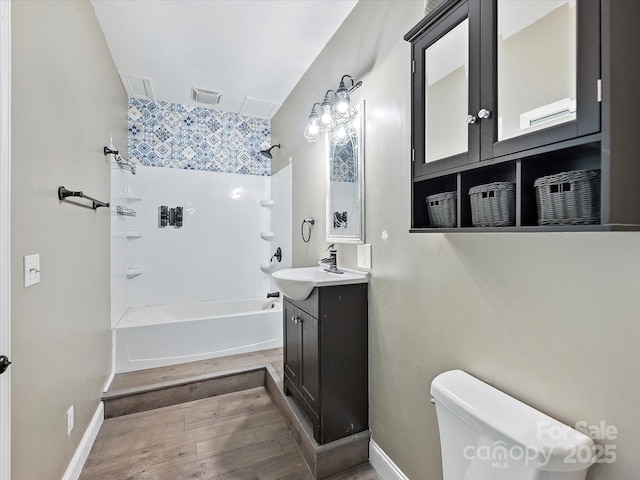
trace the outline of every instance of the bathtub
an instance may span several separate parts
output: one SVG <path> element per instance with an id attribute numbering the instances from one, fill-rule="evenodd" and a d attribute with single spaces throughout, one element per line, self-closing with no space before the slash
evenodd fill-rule
<path id="1" fill-rule="evenodd" d="M 216 301 L 185 304 L 154 306 L 130 309 L 116 325 L 113 331 L 114 345 L 115 373 L 121 373 L 267 349 L 282 347 L 282 306 L 280 302 L 267 300 L 263 298 L 250 298 L 240 300 Z"/>

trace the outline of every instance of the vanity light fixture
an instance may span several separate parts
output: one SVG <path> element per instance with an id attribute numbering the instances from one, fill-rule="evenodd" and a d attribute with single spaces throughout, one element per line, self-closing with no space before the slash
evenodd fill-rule
<path id="1" fill-rule="evenodd" d="M 356 110 L 350 99 L 350 93 L 362 85 L 362 81 L 355 82 L 353 78 L 349 75 L 343 75 L 341 79 L 337 90 L 328 90 L 325 94 L 323 101 L 312 106 L 312 110 L 304 134 L 305 138 L 311 143 L 316 142 L 320 137 L 323 131 L 328 132 L 344 130 L 344 125 L 348 123 L 356 114 Z M 351 87 L 347 88 L 345 83 L 345 79 L 351 80 Z"/>
<path id="2" fill-rule="evenodd" d="M 322 124 L 324 128 L 329 128 L 334 122 L 334 105 L 335 101 L 332 102 L 329 97 L 332 92 L 335 99 L 336 97 L 337 99 L 335 90 L 328 90 L 325 95 L 322 103 L 321 104 L 321 115 L 320 119 Z"/>
<path id="3" fill-rule="evenodd" d="M 315 103 L 312 108 L 311 114 L 309 116 L 309 120 L 305 129 L 304 137 L 310 142 L 316 142 L 320 137 L 321 132 L 321 128 L 319 122 L 319 116 L 316 107 L 320 107 L 320 103 Z"/>

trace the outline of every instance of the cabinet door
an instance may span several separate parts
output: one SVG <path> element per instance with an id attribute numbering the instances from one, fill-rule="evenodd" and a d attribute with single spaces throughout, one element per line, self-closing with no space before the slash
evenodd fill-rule
<path id="1" fill-rule="evenodd" d="M 295 386 L 299 388 L 300 354 L 300 332 L 298 326 L 299 310 L 290 303 L 285 300 L 283 305 L 284 309 L 283 319 L 284 327 L 284 373 L 292 382 Z"/>
<path id="2" fill-rule="evenodd" d="M 592 0 L 493 0 L 481 2 L 481 106 L 476 115 L 481 128 L 481 159 L 485 160 L 598 132 L 600 128 L 599 83 L 599 40 L 600 18 L 599 2 Z"/>
<path id="3" fill-rule="evenodd" d="M 479 2 L 464 2 L 430 26 L 420 38 L 413 43 L 413 55 L 414 67 L 412 87 L 413 91 L 413 168 L 415 177 L 467 164 L 479 159 L 479 126 L 471 114 L 479 109 L 479 27 Z"/>
<path id="4" fill-rule="evenodd" d="M 313 411 L 318 415 L 319 397 L 319 384 L 320 380 L 319 363 L 319 343 L 318 320 L 302 311 L 299 311 L 301 340 L 301 366 L 300 389 L 302 395 Z"/>

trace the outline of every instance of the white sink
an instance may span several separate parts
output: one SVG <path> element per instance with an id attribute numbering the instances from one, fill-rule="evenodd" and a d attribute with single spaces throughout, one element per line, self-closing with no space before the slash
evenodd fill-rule
<path id="1" fill-rule="evenodd" d="M 307 298 L 315 287 L 331 286 L 364 283 L 368 283 L 368 273 L 349 269 L 339 269 L 342 273 L 340 274 L 327 272 L 323 268 L 317 267 L 304 267 L 302 268 L 281 269 L 271 274 L 275 282 L 281 292 L 287 297 L 293 300 L 299 301 Z"/>

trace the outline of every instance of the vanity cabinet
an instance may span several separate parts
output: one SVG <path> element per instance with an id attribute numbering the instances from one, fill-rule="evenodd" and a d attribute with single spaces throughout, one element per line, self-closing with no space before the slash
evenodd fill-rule
<path id="1" fill-rule="evenodd" d="M 404 36 L 412 46 L 412 231 L 551 231 L 640 229 L 640 196 L 637 192 L 640 169 L 636 166 L 634 134 L 629 130 L 619 135 L 614 129 L 629 122 L 637 105 L 640 66 L 629 62 L 629 47 L 640 40 L 638 29 L 628 19 L 640 14 L 640 3 L 591 0 L 536 2 L 513 0 L 445 0 Z M 575 170 L 600 170 L 600 224 L 538 226 L 538 208 L 534 183 L 537 178 Z M 469 191 L 472 187 L 494 182 L 509 182 L 515 186 L 513 225 L 508 227 L 473 227 Z M 457 192 L 455 227 L 437 228 L 430 223 L 426 197 L 443 192 Z"/>
<path id="2" fill-rule="evenodd" d="M 324 444 L 368 429 L 368 339 L 367 284 L 316 287 L 306 300 L 294 301 L 285 296 L 283 312 L 284 344 L 284 391 L 286 395 L 292 395 L 296 403 L 312 426 L 314 438 L 318 444 Z"/>

